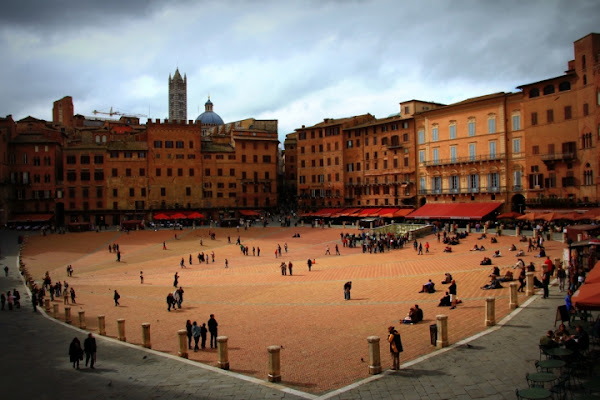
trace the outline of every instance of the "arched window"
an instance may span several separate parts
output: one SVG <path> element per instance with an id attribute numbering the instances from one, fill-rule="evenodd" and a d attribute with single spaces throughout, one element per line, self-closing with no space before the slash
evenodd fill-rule
<path id="1" fill-rule="evenodd" d="M 95 137 L 95 141 L 96 143 L 100 143 L 100 136 L 98 135 L 96 136 Z"/>
<path id="2" fill-rule="evenodd" d="M 584 55 L 582 55 L 582 69 L 585 69 L 586 67 L 586 56 Z"/>
<path id="3" fill-rule="evenodd" d="M 540 93 L 538 88 L 534 88 L 529 91 L 529 98 L 539 97 Z"/>
<path id="4" fill-rule="evenodd" d="M 569 82 L 565 81 L 566 82 L 561 82 L 559 85 L 559 91 L 564 91 L 569 90 L 571 89 L 570 84 Z"/>
<path id="5" fill-rule="evenodd" d="M 107 141 L 107 137 L 108 136 L 104 135 L 102 137 L 102 143 L 106 143 Z"/>
<path id="6" fill-rule="evenodd" d="M 546 85 L 543 90 L 543 94 L 546 95 L 551 94 L 555 92 L 555 89 L 553 85 Z"/>

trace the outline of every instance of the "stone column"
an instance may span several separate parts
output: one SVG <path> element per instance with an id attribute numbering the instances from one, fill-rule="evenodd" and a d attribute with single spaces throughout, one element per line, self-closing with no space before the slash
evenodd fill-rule
<path id="1" fill-rule="evenodd" d="M 380 338 L 377 336 L 370 336 L 367 337 L 369 352 L 369 374 L 372 375 L 378 374 L 382 371 L 380 355 Z"/>
<path id="2" fill-rule="evenodd" d="M 143 323 L 142 325 L 142 329 L 143 347 L 151 349 L 150 325 L 150 323 Z"/>
<path id="3" fill-rule="evenodd" d="M 268 378 L 268 382 L 281 382 L 280 367 L 280 354 L 281 346 L 270 346 L 266 349 L 268 350 L 269 362 L 268 369 L 269 367 Z"/>
<path id="4" fill-rule="evenodd" d="M 59 310 L 59 305 L 57 304 L 53 304 L 53 316 L 54 318 L 58 318 Z"/>
<path id="5" fill-rule="evenodd" d="M 86 329 L 85 312 L 86 311 L 81 310 L 78 312 L 79 318 L 79 328 L 82 329 Z"/>
<path id="6" fill-rule="evenodd" d="M 495 297 L 489 297 L 487 298 L 486 299 L 486 313 L 485 326 L 491 326 L 495 325 Z"/>
<path id="7" fill-rule="evenodd" d="M 105 324 L 105 317 L 104 315 L 100 315 L 96 318 L 98 318 L 98 332 L 99 334 L 104 336 L 106 335 Z"/>
<path id="8" fill-rule="evenodd" d="M 526 272 L 526 296 L 530 296 L 535 294 L 535 290 L 533 282 L 534 282 L 534 277 L 535 273 L 533 272 Z"/>
<path id="9" fill-rule="evenodd" d="M 217 336 L 217 346 L 219 358 L 218 365 L 221 369 L 229 370 L 228 351 L 228 336 Z"/>
<path id="10" fill-rule="evenodd" d="M 72 322 L 71 317 L 71 307 L 69 306 L 65 306 L 64 311 L 65 309 L 65 322 L 70 324 Z"/>
<path id="11" fill-rule="evenodd" d="M 125 319 L 119 319 L 117 320 L 118 326 L 118 339 L 121 341 L 126 341 L 125 330 Z"/>
<path id="12" fill-rule="evenodd" d="M 515 230 L 516 235 L 515 233 L 516 238 L 517 237 L 520 237 L 521 235 L 521 227 L 519 226 L 517 226 Z"/>
<path id="13" fill-rule="evenodd" d="M 179 346 L 178 355 L 183 358 L 188 358 L 188 355 L 187 332 L 184 328 L 183 330 L 179 330 L 177 331 L 178 337 L 178 344 Z"/>
<path id="14" fill-rule="evenodd" d="M 46 312 L 49 312 L 50 310 L 50 299 L 46 299 L 48 298 L 44 299 L 44 307 Z"/>
<path id="15" fill-rule="evenodd" d="M 583 235 L 581 234 L 577 234 L 577 241 L 579 242 L 583 240 Z"/>
<path id="16" fill-rule="evenodd" d="M 343 221 L 343 229 L 347 228 L 346 227 L 346 223 L 347 222 Z"/>
<path id="17" fill-rule="evenodd" d="M 436 347 L 439 348 L 447 347 L 449 345 L 448 336 L 448 315 L 437 315 L 436 318 L 438 337 L 436 344 Z"/>
<path id="18" fill-rule="evenodd" d="M 515 282 L 511 282 L 509 285 L 510 289 L 510 294 L 509 307 L 510 309 L 514 309 L 518 308 L 519 304 L 518 299 L 518 289 L 519 283 Z"/>

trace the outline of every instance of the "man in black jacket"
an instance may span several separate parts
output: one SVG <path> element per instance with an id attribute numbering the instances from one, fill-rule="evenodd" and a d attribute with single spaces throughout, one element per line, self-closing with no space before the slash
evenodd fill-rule
<path id="1" fill-rule="evenodd" d="M 84 341 L 84 351 L 86 355 L 86 359 L 85 364 L 87 366 L 89 361 L 90 365 L 90 369 L 94 369 L 94 367 L 96 356 L 96 341 L 92 334 L 93 333 L 89 333 L 87 338 Z"/>
<path id="2" fill-rule="evenodd" d="M 210 314 L 210 318 L 208 321 L 208 330 L 210 333 L 210 347 L 213 348 L 217 348 L 217 330 L 218 324 L 214 317 L 214 314 Z"/>

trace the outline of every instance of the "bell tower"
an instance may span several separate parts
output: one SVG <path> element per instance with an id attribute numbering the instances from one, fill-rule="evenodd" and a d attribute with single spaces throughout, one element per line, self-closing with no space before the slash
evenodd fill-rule
<path id="1" fill-rule="evenodd" d="M 169 76 L 169 120 L 173 121 L 177 120 L 187 122 L 187 79 L 186 75 L 182 78 L 177 67 L 173 77 Z"/>

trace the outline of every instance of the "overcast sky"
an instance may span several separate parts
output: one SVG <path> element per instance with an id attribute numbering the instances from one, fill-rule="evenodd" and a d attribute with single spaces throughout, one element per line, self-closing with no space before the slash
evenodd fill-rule
<path id="1" fill-rule="evenodd" d="M 251 117 L 279 120 L 279 140 L 303 125 L 311 126 L 329 117 L 335 118 L 370 113 L 380 119 L 399 111 L 399 102 L 416 99 L 448 104 L 488 93 L 517 91 L 516 86 L 563 74 L 573 56 L 573 42 L 591 32 L 599 32 L 600 0 L 419 0 L 313 0 L 235 0 L 178 1 L 156 0 L 46 0 L 20 0 L 3 3 L 0 15 L 0 88 L 0 115 L 19 120 L 29 115 L 50 121 L 53 100 L 72 95 L 76 113 L 93 117 L 92 110 L 112 110 L 164 119 L 168 116 L 168 77 L 177 69 L 188 78 L 188 119 L 194 119 L 202 112 L 208 95 L 225 123 Z"/>

